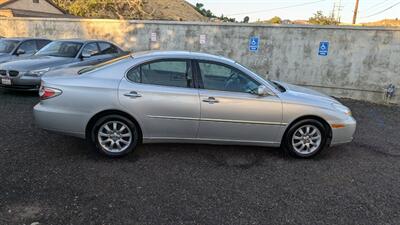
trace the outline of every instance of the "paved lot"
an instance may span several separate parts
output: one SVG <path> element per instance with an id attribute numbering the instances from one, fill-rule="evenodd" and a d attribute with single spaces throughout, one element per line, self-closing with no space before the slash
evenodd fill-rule
<path id="1" fill-rule="evenodd" d="M 297 160 L 286 157 L 277 149 L 232 146 L 228 147 L 200 145 L 144 145 L 134 154 L 122 159 L 107 159 L 88 149 L 82 140 L 44 132 L 36 128 L 32 120 L 32 107 L 38 100 L 34 94 L 8 92 L 0 91 L 0 224 L 30 224 L 34 223 L 59 225 L 72 224 L 239 224 L 400 224 L 400 107 L 381 106 L 354 101 L 342 100 L 352 108 L 359 125 L 355 141 L 351 144 L 329 149 L 313 160 Z"/>

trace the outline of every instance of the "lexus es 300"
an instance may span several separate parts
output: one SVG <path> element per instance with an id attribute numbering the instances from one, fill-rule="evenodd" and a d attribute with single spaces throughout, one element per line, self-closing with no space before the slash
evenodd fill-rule
<path id="1" fill-rule="evenodd" d="M 97 65 L 80 69 L 67 69 L 51 72 L 42 77 L 40 92 L 41 101 L 34 107 L 34 113 L 37 124 L 44 129 L 87 139 L 98 151 L 112 157 L 125 155 L 131 152 L 141 143 L 192 143 L 246 145 L 281 147 L 294 157 L 307 158 L 314 156 L 329 146 L 351 142 L 356 128 L 356 122 L 352 117 L 350 109 L 331 97 L 312 90 L 277 81 L 272 81 L 265 79 L 236 62 L 227 58 L 201 53 L 165 51 L 167 52 L 143 52 L 119 58 Z"/>

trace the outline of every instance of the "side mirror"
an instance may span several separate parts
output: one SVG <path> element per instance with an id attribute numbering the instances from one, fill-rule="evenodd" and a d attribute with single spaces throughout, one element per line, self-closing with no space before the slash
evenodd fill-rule
<path id="1" fill-rule="evenodd" d="M 93 55 L 87 52 L 83 52 L 81 56 L 83 58 L 89 58 Z"/>
<path id="2" fill-rule="evenodd" d="M 16 52 L 16 54 L 17 56 L 22 55 L 26 53 L 25 50 L 21 49 L 18 49 Z"/>
<path id="3" fill-rule="evenodd" d="M 266 86 L 262 85 L 260 85 L 257 90 L 257 95 L 261 96 L 265 96 L 268 95 L 268 88 Z"/>

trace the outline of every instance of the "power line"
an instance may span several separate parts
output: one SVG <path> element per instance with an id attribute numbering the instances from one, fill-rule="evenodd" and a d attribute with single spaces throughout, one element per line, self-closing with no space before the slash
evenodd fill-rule
<path id="1" fill-rule="evenodd" d="M 293 8 L 303 6 L 314 4 L 326 1 L 327 0 L 320 0 L 318 1 L 310 2 L 306 3 L 293 5 L 284 7 L 275 8 L 264 10 L 255 11 L 240 13 L 230 14 L 226 16 L 234 16 L 241 15 L 252 14 L 266 12 L 278 10 L 282 9 Z"/>
<path id="2" fill-rule="evenodd" d="M 398 2 L 393 5 L 385 9 L 373 14 L 363 17 L 361 18 L 367 18 L 372 17 L 387 11 L 393 8 L 398 5 L 400 5 L 400 2 Z"/>
<path id="3" fill-rule="evenodd" d="M 385 1 L 378 2 L 378 3 L 373 5 L 370 7 L 364 10 L 366 11 L 370 10 L 385 3 L 389 1 L 392 1 L 390 0 L 383 0 Z"/>

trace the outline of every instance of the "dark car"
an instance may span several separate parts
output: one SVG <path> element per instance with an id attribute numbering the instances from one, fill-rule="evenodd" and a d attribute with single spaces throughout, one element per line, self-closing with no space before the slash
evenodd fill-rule
<path id="1" fill-rule="evenodd" d="M 26 57 L 31 56 L 48 44 L 51 40 L 39 38 L 4 38 L 0 40 L 0 63 L 8 62 L 13 60 L 22 59 Z"/>
<path id="2" fill-rule="evenodd" d="M 72 39 L 68 40 L 63 40 L 55 41 L 49 44 L 32 56 L 25 59 L 6 63 L 0 64 L 0 87 L 6 88 L 28 90 L 39 90 L 41 78 L 47 72 L 63 68 L 74 67 L 79 67 L 93 65 L 110 60 L 129 53 L 109 42 L 98 40 L 83 40 Z"/>

